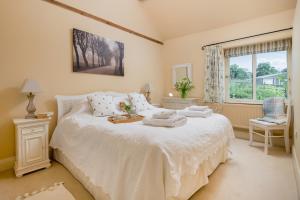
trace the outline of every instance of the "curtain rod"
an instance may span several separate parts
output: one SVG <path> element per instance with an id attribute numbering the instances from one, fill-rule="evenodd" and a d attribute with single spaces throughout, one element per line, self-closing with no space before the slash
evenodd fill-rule
<path id="1" fill-rule="evenodd" d="M 62 8 L 78 14 L 82 15 L 86 17 L 105 24 L 118 29 L 126 32 L 137 36 L 150 41 L 163 45 L 163 42 L 160 41 L 145 35 L 137 32 L 128 28 L 122 26 L 113 22 L 100 17 L 94 15 L 85 11 L 81 10 L 56 0 L 42 0 L 44 1 Z"/>
<path id="2" fill-rule="evenodd" d="M 246 39 L 259 36 L 270 34 L 280 32 L 289 30 L 293 29 L 293 27 L 289 27 L 289 28 L 282 29 L 269 32 L 267 32 L 259 34 L 248 36 L 235 39 L 224 41 L 210 44 L 202 46 L 202 50 L 204 50 L 206 47 L 215 45 L 222 44 L 235 41 Z"/>

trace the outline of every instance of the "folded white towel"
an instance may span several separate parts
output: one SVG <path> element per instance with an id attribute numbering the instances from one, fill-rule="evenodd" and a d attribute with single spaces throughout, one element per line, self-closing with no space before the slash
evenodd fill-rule
<path id="1" fill-rule="evenodd" d="M 164 110 L 166 111 L 161 111 L 152 115 L 152 118 L 157 119 L 167 119 L 175 115 L 176 115 L 176 111 L 174 110 Z"/>
<path id="2" fill-rule="evenodd" d="M 160 119 L 148 118 L 144 118 L 143 123 L 146 125 L 152 126 L 165 127 L 177 127 L 185 125 L 187 121 L 187 118 L 184 116 L 174 115 L 176 116 L 173 116 L 168 119 Z"/>
<path id="3" fill-rule="evenodd" d="M 205 118 L 211 116 L 213 112 L 212 109 L 207 109 L 203 111 L 192 111 L 188 109 L 183 109 L 185 110 L 180 110 L 179 109 L 178 114 L 181 115 L 188 117 L 200 117 Z"/>
<path id="4" fill-rule="evenodd" d="M 207 106 L 191 106 L 187 108 L 192 111 L 203 111 L 207 109 L 209 109 L 209 107 Z"/>

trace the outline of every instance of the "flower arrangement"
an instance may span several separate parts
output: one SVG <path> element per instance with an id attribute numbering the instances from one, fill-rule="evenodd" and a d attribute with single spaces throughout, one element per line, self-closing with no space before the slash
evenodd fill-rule
<path id="1" fill-rule="evenodd" d="M 129 116 L 132 112 L 132 108 L 131 104 L 127 104 L 124 102 L 120 102 L 119 107 L 120 105 L 120 109 L 124 112 L 126 112 Z"/>
<path id="2" fill-rule="evenodd" d="M 180 94 L 181 98 L 185 98 L 189 95 L 188 94 L 194 87 L 191 81 L 187 78 L 185 78 L 181 79 L 182 80 L 176 82 L 175 86 L 176 92 L 177 90 Z"/>

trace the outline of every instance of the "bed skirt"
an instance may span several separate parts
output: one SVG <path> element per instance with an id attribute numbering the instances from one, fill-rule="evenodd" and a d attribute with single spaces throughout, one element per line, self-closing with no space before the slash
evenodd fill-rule
<path id="1" fill-rule="evenodd" d="M 192 195 L 209 182 L 208 178 L 215 170 L 219 165 L 227 160 L 228 156 L 228 145 L 218 147 L 218 150 L 211 155 L 209 157 L 207 160 L 203 161 L 194 175 L 185 175 L 181 177 L 181 185 L 179 194 L 175 197 L 166 197 L 166 200 L 185 200 L 189 199 Z M 110 200 L 109 194 L 105 193 L 102 188 L 91 183 L 88 177 L 80 170 L 59 150 L 55 148 L 54 153 L 54 159 L 60 163 L 71 172 L 74 177 L 79 180 L 84 187 L 91 193 L 96 200 Z"/>

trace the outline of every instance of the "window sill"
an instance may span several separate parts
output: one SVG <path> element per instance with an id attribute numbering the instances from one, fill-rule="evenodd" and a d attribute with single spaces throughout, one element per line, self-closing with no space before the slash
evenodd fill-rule
<path id="1" fill-rule="evenodd" d="M 261 105 L 264 103 L 261 101 L 238 101 L 232 100 L 228 100 L 223 103 L 228 104 L 237 104 L 252 105 Z"/>
<path id="2" fill-rule="evenodd" d="M 250 101 L 244 100 L 238 100 L 228 99 L 223 103 L 228 104 L 236 104 L 251 105 L 263 105 L 263 101 L 254 101 L 248 100 Z M 285 99 L 285 104 L 287 105 L 289 104 L 289 100 L 287 99 Z"/>

